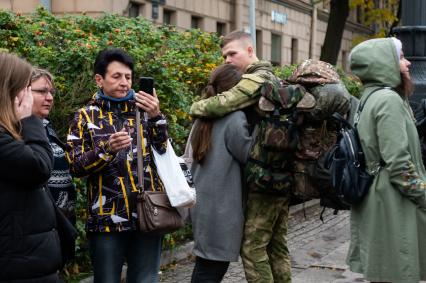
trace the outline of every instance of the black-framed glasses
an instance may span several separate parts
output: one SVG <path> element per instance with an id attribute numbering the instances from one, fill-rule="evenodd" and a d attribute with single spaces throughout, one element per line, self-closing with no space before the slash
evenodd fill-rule
<path id="1" fill-rule="evenodd" d="M 53 97 L 55 95 L 56 91 L 55 89 L 31 89 L 32 92 L 35 92 L 40 94 L 44 96 L 46 96 L 50 93 Z"/>

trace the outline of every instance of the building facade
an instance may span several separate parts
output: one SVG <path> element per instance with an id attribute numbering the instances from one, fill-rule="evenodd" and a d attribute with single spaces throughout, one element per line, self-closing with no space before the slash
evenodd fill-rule
<path id="1" fill-rule="evenodd" d="M 55 15 L 84 13 L 96 17 L 108 12 L 132 17 L 141 16 L 157 24 L 168 24 L 173 25 L 182 30 L 197 28 L 209 32 L 216 32 L 221 35 L 237 29 L 249 31 L 249 0 L 109 0 L 0 0 L 0 8 L 22 13 L 32 13 L 38 5 L 43 5 Z M 256 51 L 260 59 L 268 60 L 277 65 L 294 64 L 308 58 L 319 59 L 327 27 L 329 0 L 324 0 L 316 4 L 311 4 L 312 0 L 256 0 Z M 371 30 L 357 22 L 356 9 L 351 14 L 345 26 L 338 63 L 342 68 L 347 69 L 347 57 L 352 47 L 352 40 L 358 36 L 369 34 Z"/>

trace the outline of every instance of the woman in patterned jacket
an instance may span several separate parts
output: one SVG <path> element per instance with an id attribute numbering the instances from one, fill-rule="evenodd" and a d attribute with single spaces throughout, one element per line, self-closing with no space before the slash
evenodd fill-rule
<path id="1" fill-rule="evenodd" d="M 135 122 L 135 111 L 137 106 L 145 114 L 142 123 L 142 143 L 144 182 L 145 190 L 162 191 L 163 186 L 158 176 L 150 151 L 152 145 L 159 153 L 165 153 L 168 136 L 166 119 L 160 112 L 158 99 L 155 92 L 151 95 L 141 91 L 136 93 L 132 90 L 133 60 L 125 51 L 115 48 L 102 50 L 98 55 L 94 65 L 95 79 L 99 89 L 89 104 L 78 110 L 71 124 L 67 140 L 67 154 L 72 174 L 79 177 L 87 176 L 88 218 L 86 226 L 88 233 L 95 282 L 120 282 L 121 270 L 125 259 L 128 263 L 127 282 L 156 282 L 159 268 L 162 236 L 146 235 L 137 230 L 136 196 L 138 192 L 137 159 L 137 144 Z"/>

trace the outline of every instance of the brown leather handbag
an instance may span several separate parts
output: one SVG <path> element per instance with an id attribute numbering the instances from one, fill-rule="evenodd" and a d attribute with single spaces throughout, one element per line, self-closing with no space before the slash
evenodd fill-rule
<path id="1" fill-rule="evenodd" d="M 141 137 L 141 116 L 138 108 L 136 114 L 137 138 L 137 162 L 138 184 L 139 193 L 136 199 L 136 205 L 138 220 L 137 224 L 140 231 L 144 233 L 155 234 L 164 234 L 172 232 L 184 226 L 184 221 L 176 209 L 177 208 L 172 207 L 166 192 L 162 191 L 145 191 L 143 181 L 143 159 L 141 150 L 142 146 Z"/>
<path id="2" fill-rule="evenodd" d="M 161 191 L 143 191 L 137 195 L 137 205 L 138 225 L 141 232 L 153 234 L 166 234 L 177 230 L 184 226 L 184 221 L 176 209 L 177 208 L 172 207 L 166 193 Z"/>

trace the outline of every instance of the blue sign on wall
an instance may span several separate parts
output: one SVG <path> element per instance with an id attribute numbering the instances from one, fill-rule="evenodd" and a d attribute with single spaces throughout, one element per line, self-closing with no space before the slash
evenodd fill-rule
<path id="1" fill-rule="evenodd" d="M 286 24 L 287 22 L 287 13 L 283 13 L 273 10 L 272 9 L 271 16 L 271 21 L 274 22 L 282 24 Z"/>

